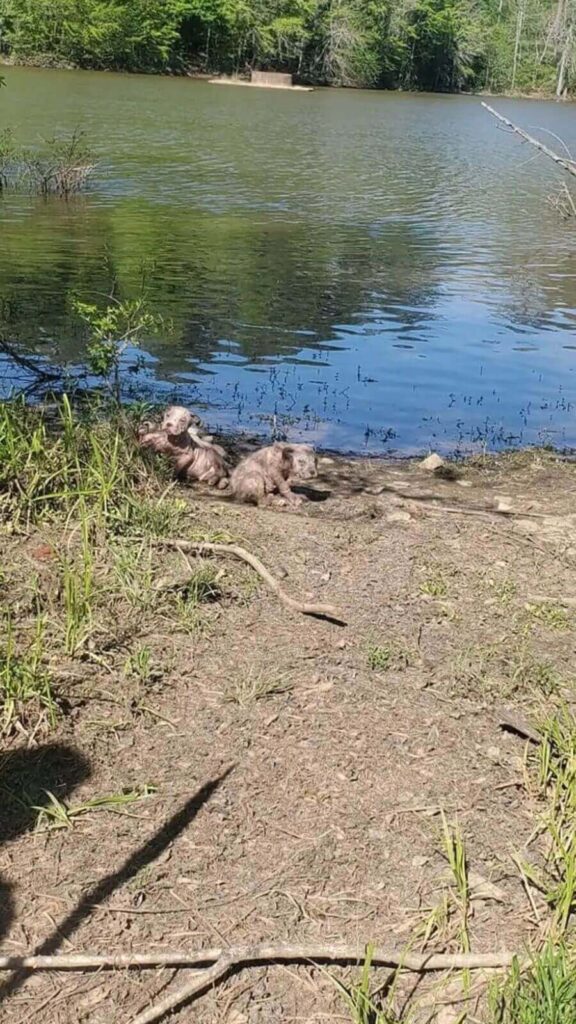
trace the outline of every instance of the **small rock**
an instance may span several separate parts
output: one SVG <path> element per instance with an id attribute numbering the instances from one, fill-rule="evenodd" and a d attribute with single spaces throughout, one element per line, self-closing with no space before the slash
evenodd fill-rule
<path id="1" fill-rule="evenodd" d="M 452 1007 L 442 1007 L 437 1014 L 435 1024 L 458 1024 L 458 1022 L 462 1021 L 462 1012 L 456 1010 Z"/>
<path id="2" fill-rule="evenodd" d="M 333 681 L 326 681 L 317 684 L 315 688 L 317 693 L 326 693 L 333 689 L 334 685 Z"/>
<path id="3" fill-rule="evenodd" d="M 500 761 L 500 752 L 501 754 L 499 747 L 491 746 L 486 749 L 486 755 L 490 760 L 495 761 Z"/>
<path id="4" fill-rule="evenodd" d="M 516 519 L 514 524 L 517 529 L 523 533 L 528 534 L 534 534 L 539 532 L 540 528 L 538 522 L 530 519 Z"/>
<path id="5" fill-rule="evenodd" d="M 408 512 L 399 510 L 387 514 L 386 519 L 387 523 L 409 523 L 413 517 Z"/>
<path id="6" fill-rule="evenodd" d="M 463 479 L 459 479 L 456 481 L 458 485 L 465 488 L 469 488 L 472 487 L 472 482 L 468 480 Z"/>
<path id="7" fill-rule="evenodd" d="M 493 900 L 499 902 L 506 902 L 506 896 L 503 890 L 487 879 L 473 871 L 469 869 L 468 878 L 472 898 L 480 900 Z"/>
<path id="8" fill-rule="evenodd" d="M 493 500 L 494 504 L 494 508 L 499 512 L 506 513 L 510 513 L 512 510 L 512 501 L 510 497 L 505 495 L 495 495 Z"/>
<path id="9" fill-rule="evenodd" d="M 419 868 L 425 866 L 429 858 L 423 855 L 417 855 L 413 857 L 411 862 L 413 867 Z"/>
<path id="10" fill-rule="evenodd" d="M 237 1009 L 232 1009 L 230 1013 L 226 1016 L 226 1024 L 248 1024 L 248 1016 Z"/>
<path id="11" fill-rule="evenodd" d="M 423 469 L 427 471 L 432 472 L 445 465 L 445 461 L 436 453 L 431 453 L 428 457 L 421 461 L 420 466 Z"/>

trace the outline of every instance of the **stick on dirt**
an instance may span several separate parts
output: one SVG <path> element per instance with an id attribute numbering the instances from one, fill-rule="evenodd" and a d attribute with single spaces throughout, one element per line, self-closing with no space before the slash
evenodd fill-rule
<path id="1" fill-rule="evenodd" d="M 569 173 L 576 176 L 576 162 L 566 157 L 561 156 L 506 118 L 482 100 L 481 105 L 490 113 L 502 123 L 519 136 L 542 152 Z"/>
<path id="2" fill-rule="evenodd" d="M 365 957 L 366 947 L 361 944 L 332 944 L 318 943 L 288 944 L 271 942 L 252 946 L 244 945 L 227 948 L 215 947 L 192 951 L 176 951 L 145 953 L 69 954 L 17 956 L 10 955 L 0 956 L 0 971 L 86 971 L 90 970 L 143 969 L 162 967 L 206 968 L 226 957 L 231 958 L 234 965 L 262 964 L 282 962 L 362 963 Z M 478 969 L 501 968 L 510 966 L 516 954 L 506 950 L 489 953 L 454 954 L 438 953 L 425 954 L 407 953 L 396 949 L 376 948 L 371 961 L 376 966 L 400 967 L 416 973 L 456 969 Z"/>
<path id="3" fill-rule="evenodd" d="M 217 982 L 235 968 L 251 965 L 288 962 L 361 963 L 365 958 L 366 946 L 346 944 L 263 944 L 253 946 L 238 946 L 227 949 L 215 948 L 189 952 L 109 954 L 105 955 L 85 954 L 70 954 L 43 956 L 0 956 L 0 970 L 57 971 L 168 967 L 205 967 L 195 977 L 131 1019 L 130 1024 L 153 1024 L 174 1009 Z M 396 967 L 418 973 L 445 970 L 506 968 L 512 964 L 515 954 L 510 951 L 479 954 L 414 954 L 396 950 L 376 949 L 371 961 L 374 966 Z"/>
<path id="4" fill-rule="evenodd" d="M 290 960 L 294 961 L 363 962 L 365 949 L 335 946 L 304 945 L 300 946 L 283 946 L 237 947 L 223 951 L 214 964 L 195 978 L 168 994 L 161 1000 L 132 1019 L 131 1024 L 154 1024 L 171 1011 L 223 978 L 233 968 L 252 963 Z M 372 956 L 372 964 L 402 967 L 419 972 L 431 970 L 505 967 L 512 963 L 513 957 L 511 953 L 473 955 L 469 954 L 444 954 L 420 955 L 377 952 Z"/>
<path id="5" fill-rule="evenodd" d="M 165 539 L 157 542 L 161 545 L 199 556 L 206 554 L 230 555 L 244 561 L 256 571 L 285 607 L 302 614 L 327 618 L 343 623 L 344 621 L 336 608 L 328 604 L 300 602 L 286 594 L 277 581 L 256 555 L 237 545 L 189 541 L 182 539 Z"/>

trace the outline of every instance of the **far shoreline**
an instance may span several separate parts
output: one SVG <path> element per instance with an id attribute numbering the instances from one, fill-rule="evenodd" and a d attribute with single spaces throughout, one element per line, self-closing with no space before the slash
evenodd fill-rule
<path id="1" fill-rule="evenodd" d="M 141 69 L 85 67 L 54 59 L 39 60 L 13 59 L 5 54 L 0 56 L 0 68 L 24 69 L 46 71 L 67 71 L 96 73 L 110 75 L 144 76 L 148 78 L 187 79 L 217 84 L 249 85 L 248 79 L 238 75 L 231 82 L 231 75 L 222 71 L 208 72 L 190 69 L 158 71 L 148 71 Z M 382 93 L 415 96 L 425 95 L 455 97 L 487 97 L 517 100 L 553 101 L 559 103 L 575 103 L 576 95 L 558 96 L 551 92 L 494 92 L 489 90 L 467 91 L 443 91 L 411 90 L 398 88 L 376 87 L 372 88 L 296 81 L 292 90 L 286 88 L 282 91 L 318 91 Z"/>

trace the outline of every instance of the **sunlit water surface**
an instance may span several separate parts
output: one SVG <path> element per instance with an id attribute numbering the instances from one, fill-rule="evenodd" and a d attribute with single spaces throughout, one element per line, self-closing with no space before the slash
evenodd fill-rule
<path id="1" fill-rule="evenodd" d="M 81 366 L 85 339 L 71 302 L 75 296 L 104 303 L 109 293 L 133 297 L 144 287 L 150 306 L 172 325 L 144 343 L 144 368 L 135 373 L 135 355 L 129 352 L 126 388 L 156 399 L 173 398 L 197 406 L 210 426 L 308 440 L 337 450 L 410 453 L 432 447 L 447 451 L 528 443 L 576 444 L 576 225 L 562 222 L 545 198 L 558 184 L 554 164 L 497 127 L 477 98 L 326 90 L 305 93 L 239 89 L 190 80 L 6 68 L 7 87 L 0 95 L 0 126 L 13 125 L 23 143 L 82 125 L 101 160 L 88 194 L 68 202 L 5 192 L 0 198 L 0 318 L 5 336 L 43 357 Z M 576 111 L 569 103 L 499 100 L 494 105 L 522 126 L 554 133 L 576 152 Z M 4 360 L 2 393 L 22 382 L 22 374 Z"/>

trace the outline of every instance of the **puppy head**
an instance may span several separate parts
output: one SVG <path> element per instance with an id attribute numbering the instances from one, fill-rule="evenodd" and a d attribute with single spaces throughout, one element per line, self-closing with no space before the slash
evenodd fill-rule
<path id="1" fill-rule="evenodd" d="M 178 436 L 186 432 L 192 421 L 192 415 L 186 408 L 179 406 L 170 406 L 165 413 L 162 422 L 162 430 L 166 431 L 168 435 L 174 436 Z"/>
<path id="2" fill-rule="evenodd" d="M 316 453 L 311 445 L 301 444 L 285 445 L 285 452 L 290 460 L 291 466 L 291 475 L 300 480 L 306 480 L 315 478 L 318 474 Z"/>

